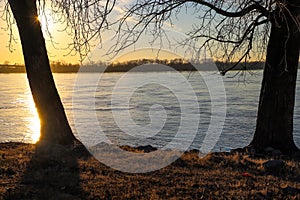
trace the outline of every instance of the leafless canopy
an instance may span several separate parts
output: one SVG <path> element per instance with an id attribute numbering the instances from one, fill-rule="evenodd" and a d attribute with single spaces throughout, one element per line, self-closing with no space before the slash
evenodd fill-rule
<path id="1" fill-rule="evenodd" d="M 121 11 L 117 14 L 113 12 L 114 8 L 119 6 L 115 0 L 53 0 L 49 2 L 53 11 L 59 16 L 58 21 L 65 23 L 66 27 L 63 31 L 67 31 L 73 38 L 74 43 L 70 44 L 70 49 L 75 52 L 79 52 L 82 59 L 90 50 L 91 40 L 96 39 L 101 42 L 101 32 L 106 29 L 110 28 L 115 29 L 115 43 L 112 45 L 111 52 L 117 52 L 137 42 L 143 34 L 148 33 L 152 38 L 152 42 L 166 36 L 165 28 L 174 25 L 174 21 L 181 17 L 180 15 L 184 13 L 190 18 L 193 23 L 189 30 L 184 30 L 188 37 L 185 41 L 181 41 L 180 45 L 190 46 L 196 44 L 200 46 L 194 46 L 195 50 L 203 48 L 214 53 L 214 58 L 223 61 L 239 61 L 259 60 L 265 55 L 266 44 L 269 34 L 270 22 L 273 18 L 275 10 L 286 11 L 286 5 L 295 3 L 298 0 L 238 0 L 234 1 L 216 0 L 133 0 L 123 6 Z M 4 17 L 11 25 L 11 20 L 8 7 L 5 7 L 6 11 Z M 48 1 L 42 1 L 37 1 L 42 9 Z M 117 16 L 110 18 L 108 17 L 113 14 Z"/>
<path id="2" fill-rule="evenodd" d="M 112 12 L 116 2 L 116 0 L 50 0 L 26 0 L 29 1 L 36 1 L 38 8 L 38 12 L 46 12 L 46 9 L 51 9 L 54 19 L 53 19 L 55 23 L 60 23 L 64 25 L 64 29 L 63 29 L 57 31 L 67 32 L 69 36 L 73 37 L 72 43 L 68 44 L 69 53 L 79 53 L 82 60 L 90 52 L 91 48 L 91 43 L 97 39 L 98 43 L 102 41 L 101 32 L 108 28 L 107 16 Z M 10 48 L 15 38 L 13 31 L 15 22 L 7 0 L 0 0 L 3 6 L 2 9 L 1 16 L 4 21 L 6 21 L 7 26 L 6 29 L 10 35 L 10 42 L 9 40 Z M 46 27 L 46 31 L 50 38 L 52 37 L 50 30 Z M 46 13 L 44 16 L 47 17 Z"/>
<path id="3" fill-rule="evenodd" d="M 247 0 L 228 1 L 222 0 L 193 0 L 189 1 L 175 0 L 171 1 L 167 0 L 136 0 L 124 11 L 125 15 L 122 18 L 119 23 L 117 35 L 117 42 L 114 50 L 118 50 L 133 44 L 140 38 L 143 33 L 148 32 L 153 36 L 153 41 L 164 34 L 164 29 L 166 24 L 173 24 L 173 21 L 180 17 L 180 13 L 185 12 L 189 17 L 193 17 L 194 24 L 186 33 L 188 36 L 186 40 L 182 41 L 181 45 L 191 46 L 196 44 L 201 46 L 194 46 L 195 50 L 203 48 L 214 53 L 214 58 L 223 61 L 247 61 L 252 58 L 256 60 L 261 59 L 265 52 L 267 39 L 269 34 L 269 22 L 276 7 L 278 6 L 284 9 L 285 5 L 283 1 L 279 1 L 271 0 L 267 1 Z M 130 18 L 135 19 L 134 23 L 128 22 Z"/>
<path id="4" fill-rule="evenodd" d="M 51 7 L 54 13 L 59 17 L 58 21 L 61 23 L 66 24 L 65 29 L 61 31 L 66 31 L 69 35 L 73 37 L 73 42 L 69 46 L 71 51 L 79 52 L 82 60 L 90 51 L 91 43 L 92 40 L 98 40 L 101 44 L 102 40 L 101 33 L 104 29 L 108 29 L 109 25 L 107 19 L 110 13 L 112 12 L 116 2 L 116 0 L 78 0 L 51 0 Z"/>

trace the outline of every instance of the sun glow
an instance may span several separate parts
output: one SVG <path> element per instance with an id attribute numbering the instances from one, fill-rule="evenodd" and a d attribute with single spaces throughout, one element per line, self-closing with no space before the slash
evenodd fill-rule
<path id="1" fill-rule="evenodd" d="M 45 11 L 41 11 L 37 17 L 37 21 L 39 21 L 41 25 L 43 31 L 48 31 L 50 32 L 53 28 L 54 23 L 51 15 L 50 11 L 46 9 Z"/>

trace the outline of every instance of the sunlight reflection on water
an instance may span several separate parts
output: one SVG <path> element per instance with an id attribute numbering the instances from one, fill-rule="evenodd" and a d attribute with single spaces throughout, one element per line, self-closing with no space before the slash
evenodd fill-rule
<path id="1" fill-rule="evenodd" d="M 0 129 L 0 141 L 3 142 L 11 141 L 22 142 L 34 143 L 38 141 L 40 134 L 40 122 L 38 116 L 29 87 L 26 76 L 25 74 L 1 74 L 0 89 L 0 120 L 1 124 Z"/>
<path id="2" fill-rule="evenodd" d="M 23 116 L 23 120 L 21 118 L 21 121 L 23 121 L 26 128 L 22 134 L 24 134 L 23 138 L 24 142 L 35 143 L 39 140 L 40 134 L 40 122 L 36 108 L 33 100 L 32 95 L 28 87 L 28 91 L 27 91 L 20 95 L 19 96 L 13 103 L 14 103 L 16 108 L 23 108 L 23 109 L 16 111 L 16 115 L 20 115 Z M 11 130 L 10 132 L 14 131 L 15 130 Z M 15 123 L 21 123 L 19 122 L 15 121 L 17 122 Z M 14 128 L 16 127 L 11 127 Z"/>
<path id="3" fill-rule="evenodd" d="M 33 99 L 31 93 L 28 95 L 28 99 L 27 103 L 29 106 L 29 111 L 31 115 L 28 119 L 28 127 L 31 131 L 31 133 L 29 132 L 26 137 L 30 139 L 32 143 L 36 143 L 39 140 L 40 136 L 40 119 L 39 119 Z"/>

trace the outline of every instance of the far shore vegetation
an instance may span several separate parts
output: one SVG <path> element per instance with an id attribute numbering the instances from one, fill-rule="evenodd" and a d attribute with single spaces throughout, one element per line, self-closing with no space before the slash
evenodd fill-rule
<path id="1" fill-rule="evenodd" d="M 222 71 L 233 66 L 234 66 L 234 70 L 252 70 L 263 69 L 264 62 L 255 61 L 246 63 L 244 62 L 239 63 L 231 62 L 226 63 L 224 62 L 209 60 L 198 62 L 190 62 L 183 59 L 178 58 L 170 60 L 164 59 L 165 60 L 156 59 L 145 59 L 125 61 L 124 62 L 108 63 L 103 62 L 91 63 L 87 65 L 82 65 L 57 61 L 53 61 L 50 63 L 52 72 L 55 73 L 71 73 L 84 72 L 88 73 L 99 72 L 127 72 L 133 69 L 138 66 L 142 65 L 146 66 L 141 70 L 136 69 L 133 71 L 146 72 L 151 72 L 164 71 L 173 69 L 179 71 L 192 71 L 201 70 L 206 71 L 215 70 L 217 65 L 218 70 Z M 0 73 L 26 73 L 25 65 L 17 64 L 11 64 L 7 63 L 0 64 Z M 162 65 L 171 67 L 171 69 L 167 69 L 162 67 Z"/>

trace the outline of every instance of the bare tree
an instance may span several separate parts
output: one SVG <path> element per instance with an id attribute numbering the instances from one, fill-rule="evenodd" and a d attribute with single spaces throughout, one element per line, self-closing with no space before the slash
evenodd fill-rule
<path id="1" fill-rule="evenodd" d="M 66 117 L 62 104 L 55 86 L 51 72 L 44 39 L 39 22 L 37 19 L 37 9 L 35 1 L 21 1 L 9 0 L 9 3 L 15 18 L 18 28 L 22 45 L 23 52 L 28 80 L 41 123 L 41 139 L 43 140 L 52 141 L 56 143 L 67 144 L 73 143 L 75 139 Z"/>
<path id="2" fill-rule="evenodd" d="M 12 25 L 15 19 L 18 28 L 22 46 L 27 75 L 30 87 L 39 116 L 41 123 L 41 136 L 40 140 L 58 144 L 72 144 L 77 141 L 70 127 L 60 98 L 56 88 L 50 68 L 45 42 L 38 18 L 38 12 L 43 12 L 47 1 L 25 0 L 21 1 L 15 0 L 8 0 L 5 4 L 5 9 L 4 16 L 11 34 L 12 34 Z M 105 25 L 105 18 L 111 10 L 115 1 L 103 1 L 99 0 L 89 1 L 77 1 L 73 0 L 67 1 L 59 1 L 53 0 L 51 4 L 52 9 L 60 15 L 60 20 L 66 23 L 66 29 L 74 38 L 74 42 L 70 45 L 70 49 L 80 53 L 80 57 L 84 57 L 89 50 L 89 41 L 93 38 L 101 37 L 99 30 Z"/>
<path id="3" fill-rule="evenodd" d="M 108 27 L 117 25 L 116 38 L 116 45 L 112 46 L 111 51 L 118 51 L 135 43 L 146 32 L 153 34 L 153 41 L 166 34 L 164 30 L 166 24 L 172 25 L 181 12 L 189 12 L 197 21 L 187 34 L 189 38 L 185 43 L 192 41 L 203 42 L 201 47 L 213 51 L 217 59 L 225 61 L 246 61 L 253 59 L 261 59 L 266 50 L 266 59 L 259 105 L 256 128 L 253 141 L 251 143 L 255 148 L 260 149 L 271 146 L 290 154 L 299 151 L 293 140 L 293 117 L 296 79 L 299 57 L 300 33 L 299 29 L 300 11 L 300 2 L 296 0 L 239 0 L 235 1 L 213 0 L 192 0 L 188 1 L 182 0 L 134 0 L 125 10 L 120 20 L 109 24 L 106 17 L 113 11 L 116 1 L 86 0 L 81 1 L 71 0 L 66 1 L 52 0 L 51 4 L 52 10 L 62 16 L 60 20 L 66 23 L 66 30 L 75 38 L 70 46 L 71 50 L 79 52 L 82 58 L 90 51 L 90 44 L 93 39 L 101 40 L 101 31 Z M 36 3 L 43 8 L 45 1 L 27 0 L 22 1 L 8 0 L 19 30 L 27 73 L 34 99 L 41 121 L 41 139 L 56 143 L 69 144 L 76 140 L 71 130 L 67 120 L 49 68 L 49 62 L 42 32 L 37 19 L 37 10 Z M 235 67 L 224 69 L 223 74 Z M 10 24 L 11 20 L 7 20 Z"/>
<path id="4" fill-rule="evenodd" d="M 197 41 L 202 43 L 201 47 L 211 51 L 218 60 L 227 61 L 247 62 L 252 59 L 257 60 L 262 59 L 266 54 L 265 66 L 258 110 L 256 130 L 251 145 L 260 150 L 270 146 L 288 154 L 292 154 L 299 151 L 294 142 L 293 137 L 293 116 L 295 101 L 295 88 L 299 57 L 300 37 L 300 2 L 297 0 L 241 0 L 234 1 L 216 0 L 192 0 L 188 1 L 178 0 L 136 0 L 125 9 L 124 14 L 118 25 L 118 30 L 116 38 L 117 42 L 111 49 L 112 52 L 118 51 L 131 45 L 138 41 L 142 34 L 149 33 L 153 36 L 152 40 L 154 41 L 165 34 L 164 28 L 173 24 L 173 20 L 179 17 L 179 13 L 184 12 L 189 13 L 195 22 L 187 34 L 189 37 L 183 44 L 187 45 L 191 41 Z M 229 70 L 233 69 L 236 65 L 223 70 L 222 74 L 224 74 Z"/>

